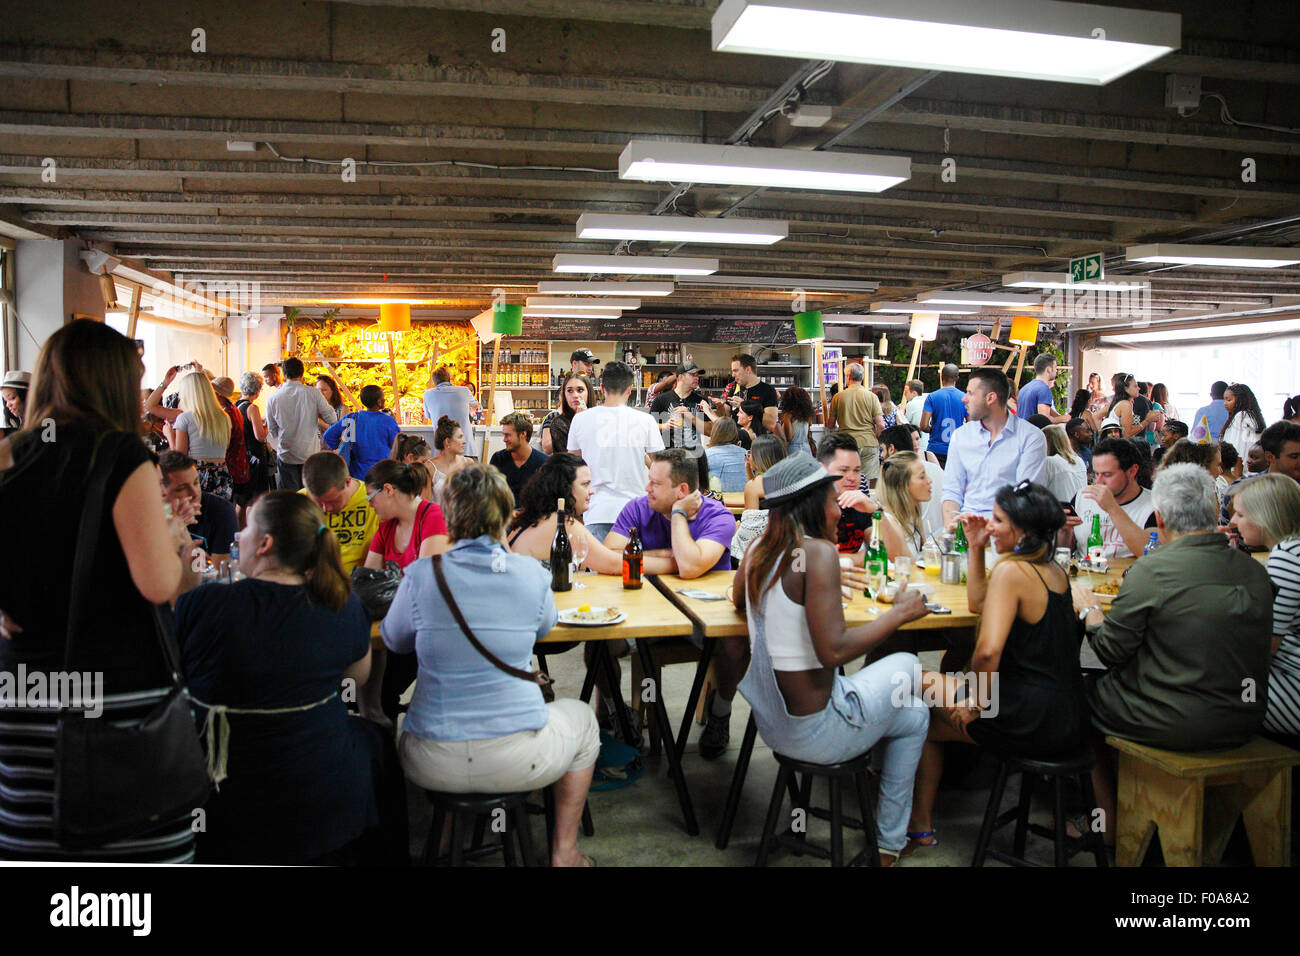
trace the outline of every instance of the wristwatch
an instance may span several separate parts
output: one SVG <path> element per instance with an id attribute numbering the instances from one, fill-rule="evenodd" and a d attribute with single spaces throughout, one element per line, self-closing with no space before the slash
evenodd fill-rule
<path id="1" fill-rule="evenodd" d="M 1085 621 L 1090 613 L 1095 610 L 1100 612 L 1102 609 L 1100 604 L 1093 604 L 1080 610 L 1078 616 L 1080 621 Z"/>

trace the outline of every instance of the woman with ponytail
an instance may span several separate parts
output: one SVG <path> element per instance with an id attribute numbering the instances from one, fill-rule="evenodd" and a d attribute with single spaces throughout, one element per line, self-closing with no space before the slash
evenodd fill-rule
<path id="1" fill-rule="evenodd" d="M 923 698 L 933 708 L 929 733 L 918 772 L 910 826 L 908 852 L 937 844 L 931 816 L 943 768 L 943 743 L 955 741 L 983 745 L 1006 755 L 1069 757 L 1082 750 L 1088 717 L 1079 665 L 1079 642 L 1068 576 L 1054 560 L 1054 543 L 1066 517 L 1054 494 L 1041 485 L 1024 481 L 997 492 L 991 519 L 969 514 L 961 517 L 969 547 L 967 595 L 971 612 L 982 615 L 968 676 L 923 672 Z M 985 574 L 985 547 L 991 542 L 1000 557 L 990 574 Z"/>
<path id="2" fill-rule="evenodd" d="M 350 719 L 344 702 L 370 677 L 370 621 L 343 571 L 339 541 L 327 528 L 323 511 L 305 495 L 273 490 L 253 503 L 238 541 L 245 579 L 232 584 L 209 584 L 183 596 L 176 606 L 176 622 L 186 680 L 206 732 L 210 770 L 220 785 L 206 807 L 206 830 L 198 835 L 198 859 L 204 862 L 276 864 L 350 861 L 377 836 L 357 841 L 392 810 L 392 847 L 405 841 L 405 808 L 398 814 L 392 801 L 405 798 L 390 790 L 384 772 L 384 736 L 370 721 Z"/>

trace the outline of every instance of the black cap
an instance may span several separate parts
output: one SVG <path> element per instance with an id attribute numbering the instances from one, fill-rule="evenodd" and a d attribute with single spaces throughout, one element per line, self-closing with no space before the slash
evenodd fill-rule
<path id="1" fill-rule="evenodd" d="M 687 361 L 678 365 L 676 369 L 676 374 L 700 373 L 702 370 L 697 364 L 691 361 Z"/>
<path id="2" fill-rule="evenodd" d="M 571 355 L 571 362 L 576 361 L 580 361 L 591 365 L 599 364 L 599 360 L 590 349 L 583 348 L 574 351 Z"/>

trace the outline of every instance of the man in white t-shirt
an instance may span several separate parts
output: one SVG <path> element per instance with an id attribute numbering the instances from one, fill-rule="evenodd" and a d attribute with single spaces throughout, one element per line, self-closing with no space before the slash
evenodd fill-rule
<path id="1" fill-rule="evenodd" d="M 1075 496 L 1073 504 L 1078 517 L 1069 517 L 1060 542 L 1062 546 L 1073 543 L 1078 554 L 1086 554 L 1094 515 L 1098 515 L 1106 558 L 1124 558 L 1142 554 L 1151 530 L 1155 528 L 1154 501 L 1152 493 L 1138 484 L 1136 478 L 1140 465 L 1139 453 L 1129 439 L 1105 439 L 1097 445 L 1093 453 L 1093 461 L 1096 483 L 1086 487 Z M 1073 542 L 1068 536 L 1072 530 Z"/>
<path id="2" fill-rule="evenodd" d="M 582 458 L 590 469 L 592 497 L 584 517 L 585 526 L 597 540 L 603 541 L 624 506 L 629 502 L 644 495 L 648 472 L 646 457 L 650 452 L 664 449 L 664 442 L 656 421 L 648 414 L 628 407 L 627 403 L 635 380 L 633 370 L 623 362 L 611 362 L 605 368 L 603 376 L 604 403 L 576 414 L 571 421 L 567 451 Z"/>
<path id="3" fill-rule="evenodd" d="M 920 379 L 906 381 L 903 388 L 902 403 L 905 418 L 907 422 L 920 428 L 925 403 L 924 386 Z M 916 451 L 922 454 L 927 450 L 929 437 L 923 430 L 920 435 L 919 446 Z"/>

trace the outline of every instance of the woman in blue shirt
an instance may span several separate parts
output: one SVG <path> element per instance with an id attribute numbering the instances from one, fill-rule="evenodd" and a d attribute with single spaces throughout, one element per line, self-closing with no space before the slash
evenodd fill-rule
<path id="1" fill-rule="evenodd" d="M 739 442 L 739 430 L 732 420 L 724 418 L 714 422 L 709 444 L 705 450 L 710 473 L 720 478 L 722 492 L 743 492 L 747 481 L 746 468 L 746 454 Z"/>
<path id="2" fill-rule="evenodd" d="M 554 785 L 556 811 L 552 866 L 590 865 L 577 848 L 577 831 L 600 747 L 595 713 L 583 702 L 567 698 L 546 704 L 539 685 L 498 668 L 472 644 L 459 626 L 439 586 L 433 562 L 438 562 L 451 597 L 477 641 L 508 666 L 528 671 L 534 644 L 556 625 L 557 613 L 548 574 L 534 558 L 508 553 L 501 539 L 515 502 L 503 476 L 493 467 L 475 463 L 459 470 L 446 482 L 443 501 L 452 547 L 449 552 L 409 566 L 382 626 L 383 643 L 395 653 L 416 653 L 419 663 L 417 683 L 397 746 L 407 778 L 424 789 L 458 793 L 517 793 Z"/>
<path id="3" fill-rule="evenodd" d="M 385 738 L 376 724 L 349 716 L 342 696 L 368 680 L 371 665 L 369 620 L 343 571 L 338 540 L 325 526 L 323 512 L 307 496 L 272 490 L 250 508 L 247 527 L 239 534 L 240 564 L 247 578 L 231 585 L 210 584 L 181 596 L 174 614 L 185 676 L 199 715 L 209 726 L 209 766 L 220 785 L 206 806 L 206 829 L 197 836 L 200 862 L 282 864 L 344 861 L 354 851 L 387 840 L 389 862 L 406 862 L 405 796 L 394 758 L 385 759 Z"/>
<path id="4" fill-rule="evenodd" d="M 400 429 L 393 417 L 381 411 L 384 391 L 377 385 L 368 385 L 361 389 L 359 397 L 364 407 L 361 411 L 345 415 L 327 429 L 322 437 L 325 444 L 330 450 L 339 450 L 348 463 L 349 473 L 353 478 L 364 480 L 365 476 L 374 465 L 388 457 Z M 346 443 L 348 448 L 340 449 Z"/>

